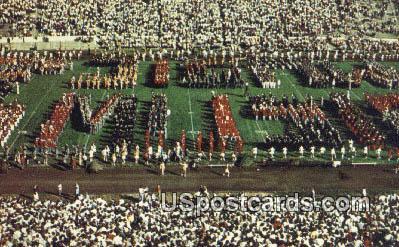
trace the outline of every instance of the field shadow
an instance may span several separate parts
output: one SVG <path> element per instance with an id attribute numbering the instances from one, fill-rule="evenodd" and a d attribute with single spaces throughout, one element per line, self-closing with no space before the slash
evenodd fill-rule
<path id="1" fill-rule="evenodd" d="M 202 130 L 203 140 L 202 144 L 203 150 L 209 150 L 210 138 L 210 133 L 212 130 L 214 137 L 215 142 L 216 144 L 217 137 L 217 133 L 216 131 L 217 127 L 213 113 L 211 101 L 200 100 L 196 101 L 201 105 L 201 109 L 202 109 L 201 113 L 202 125 Z M 213 147 L 216 147 L 215 143 Z"/>
<path id="2" fill-rule="evenodd" d="M 322 108 L 321 106 L 321 110 L 326 114 L 327 118 L 330 122 L 339 132 L 341 136 L 342 140 L 350 140 L 348 139 L 356 140 L 356 138 L 354 134 L 347 128 L 340 115 L 339 114 L 337 106 L 329 99 L 324 101 L 324 104 Z"/>
<path id="3" fill-rule="evenodd" d="M 236 102 L 240 104 L 239 113 L 241 118 L 248 119 L 256 121 L 254 116 L 253 116 L 250 102 L 246 101 L 238 101 Z"/>
<path id="4" fill-rule="evenodd" d="M 99 140 L 100 143 L 104 148 L 107 144 L 111 148 L 115 147 L 114 131 L 115 127 L 115 120 L 113 114 L 110 118 L 106 119 L 105 123 L 102 128 L 99 132 L 102 132 L 101 136 Z"/>

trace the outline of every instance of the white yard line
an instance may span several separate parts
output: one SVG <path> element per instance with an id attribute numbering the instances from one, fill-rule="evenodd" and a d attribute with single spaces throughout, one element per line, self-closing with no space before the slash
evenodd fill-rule
<path id="1" fill-rule="evenodd" d="M 188 114 L 190 115 L 191 127 L 191 131 L 189 133 L 191 132 L 193 139 L 194 140 L 195 135 L 193 134 L 198 132 L 196 131 L 194 131 L 193 118 L 193 114 L 192 110 L 191 101 L 190 89 L 188 89 L 189 106 L 189 110 Z"/>
<path id="2" fill-rule="evenodd" d="M 351 92 L 351 95 L 352 93 L 355 97 L 356 98 L 359 100 L 362 100 L 362 98 L 356 94 L 353 90 L 349 91 Z"/>
<path id="3" fill-rule="evenodd" d="M 323 89 L 322 92 L 324 96 L 325 94 L 326 98 L 323 99 L 325 100 L 329 99 L 330 95 L 329 95 L 328 91 L 327 91 Z M 322 95 L 322 97 L 323 97 L 323 96 Z"/>
<path id="4" fill-rule="evenodd" d="M 264 143 L 266 143 L 266 140 L 263 134 L 263 132 L 267 132 L 266 133 L 268 136 L 268 132 L 265 130 L 261 131 L 263 130 L 260 128 L 258 121 L 260 120 L 257 121 L 255 120 L 257 126 L 260 134 L 262 138 Z"/>
<path id="5" fill-rule="evenodd" d="M 254 139 L 253 135 L 252 126 L 248 125 L 250 124 L 249 123 L 245 124 L 246 128 L 247 128 L 248 132 L 249 133 L 252 140 Z"/>
<path id="6" fill-rule="evenodd" d="M 304 101 L 305 99 L 305 98 L 302 93 L 298 90 L 295 84 L 296 83 L 292 81 L 289 77 L 289 75 L 284 73 L 283 76 L 284 74 L 286 78 L 290 84 L 291 84 L 298 96 L 299 96 L 303 99 L 300 101 Z"/>
<path id="7" fill-rule="evenodd" d="M 36 112 L 36 111 L 38 107 L 41 103 L 39 103 L 37 107 L 35 109 L 31 114 L 24 126 L 20 129 L 20 132 L 19 130 L 17 136 L 11 144 L 10 147 L 11 150 L 12 148 L 17 140 L 18 140 L 21 134 L 21 131 L 23 131 L 30 121 Z"/>
<path id="8" fill-rule="evenodd" d="M 90 138 L 90 134 L 87 134 L 87 135 L 84 147 L 86 150 L 88 142 Z"/>
<path id="9" fill-rule="evenodd" d="M 55 84 L 54 82 L 48 89 L 45 94 L 44 97 L 42 97 L 38 104 L 37 104 L 35 108 L 30 115 L 27 121 L 23 127 L 21 128 L 20 129 L 17 136 L 14 140 L 10 146 L 10 150 L 15 144 L 15 143 L 19 138 L 21 134 L 21 131 L 25 130 L 26 127 L 37 111 L 37 110 L 39 107 L 47 97 L 49 92 L 52 90 Z"/>

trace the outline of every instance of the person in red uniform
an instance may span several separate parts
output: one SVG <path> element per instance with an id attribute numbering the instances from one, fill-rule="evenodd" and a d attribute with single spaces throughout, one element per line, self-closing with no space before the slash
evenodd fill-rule
<path id="1" fill-rule="evenodd" d="M 197 136 L 197 152 L 200 153 L 202 152 L 202 134 L 200 131 Z"/>

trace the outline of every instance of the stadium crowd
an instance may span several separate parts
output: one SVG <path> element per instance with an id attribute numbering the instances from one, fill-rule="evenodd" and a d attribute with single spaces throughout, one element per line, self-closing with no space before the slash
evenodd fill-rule
<path id="1" fill-rule="evenodd" d="M 34 36 L 37 31 L 40 35 L 61 36 L 80 36 L 83 41 L 94 39 L 101 45 L 107 47 L 113 47 L 119 45 L 126 47 L 132 47 L 136 46 L 181 48 L 190 46 L 203 47 L 211 47 L 227 45 L 239 45 L 250 46 L 259 44 L 271 47 L 280 43 L 290 42 L 288 37 L 303 38 L 314 36 L 331 36 L 340 33 L 346 36 L 371 37 L 379 33 L 386 33 L 397 35 L 398 29 L 395 23 L 395 5 L 388 1 L 323 1 L 315 3 L 304 0 L 285 1 L 281 3 L 276 3 L 271 0 L 263 1 L 222 0 L 212 1 L 207 0 L 197 1 L 178 1 L 170 0 L 154 1 L 94 0 L 86 2 L 79 2 L 47 0 L 41 1 L 35 0 L 26 4 L 19 0 L 11 0 L 0 4 L 0 8 L 4 10 L 0 18 L 0 25 L 8 25 L 9 36 Z M 340 46 L 342 41 L 336 41 Z M 142 13 L 146 13 L 143 19 Z"/>
<path id="2" fill-rule="evenodd" d="M 146 189 L 140 190 L 140 198 L 138 202 L 123 199 L 108 201 L 103 199 L 80 195 L 80 190 L 77 186 L 75 200 L 41 200 L 36 192 L 33 200 L 13 197 L 0 197 L 0 246 L 25 245 L 34 246 L 38 245 L 99 246 L 163 246 L 172 244 L 178 246 L 236 246 L 243 245 L 260 246 L 264 245 L 275 246 L 392 246 L 399 244 L 398 225 L 399 196 L 395 194 L 378 195 L 370 198 L 369 210 L 340 212 L 336 210 L 329 211 L 289 212 L 284 209 L 280 211 L 217 211 L 209 210 L 201 212 L 200 216 L 195 216 L 195 211 L 173 210 L 163 210 L 161 200 L 154 194 L 148 193 Z M 202 189 L 195 195 L 212 197 L 206 189 Z M 171 207 L 170 202 L 163 206 Z"/>

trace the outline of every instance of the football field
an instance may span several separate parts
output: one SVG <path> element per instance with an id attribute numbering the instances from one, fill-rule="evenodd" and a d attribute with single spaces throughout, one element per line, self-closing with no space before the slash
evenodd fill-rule
<path id="1" fill-rule="evenodd" d="M 294 127 L 283 121 L 256 121 L 250 114 L 250 106 L 247 99 L 243 96 L 244 90 L 240 88 L 236 89 L 190 89 L 178 85 L 181 62 L 170 61 L 170 80 L 168 88 L 155 88 L 151 86 L 151 66 L 153 62 L 144 61 L 139 64 L 138 81 L 138 87 L 120 90 L 92 89 L 71 90 L 68 86 L 68 82 L 73 74 L 77 79 L 81 73 L 96 73 L 96 67 L 90 67 L 84 64 L 85 60 L 74 61 L 74 71 L 67 70 L 63 75 L 34 75 L 30 83 L 21 85 L 20 96 L 13 93 L 6 97 L 6 102 L 11 102 L 16 98 L 26 106 L 26 112 L 24 117 L 9 139 L 7 144 L 14 149 L 25 143 L 32 145 L 40 130 L 40 124 L 45 122 L 49 117 L 53 104 L 60 99 L 63 93 L 73 91 L 83 95 L 91 95 L 91 108 L 95 110 L 108 94 L 120 93 L 128 95 L 135 94 L 138 98 L 137 124 L 135 128 L 135 142 L 142 147 L 144 142 L 144 133 L 152 92 L 167 94 L 168 106 L 171 111 L 171 115 L 168 120 L 168 129 L 167 148 L 173 148 L 175 142 L 180 139 L 182 130 L 187 131 L 188 148 L 193 150 L 197 132 L 202 131 L 206 144 L 210 130 L 216 131 L 210 102 L 212 95 L 211 91 L 228 94 L 233 114 L 239 131 L 244 140 L 245 151 L 249 152 L 253 146 L 261 147 L 267 135 L 283 134 L 286 129 Z M 281 87 L 277 89 L 263 89 L 256 85 L 251 73 L 247 68 L 242 68 L 242 74 L 244 81 L 249 83 L 250 87 L 249 91 L 251 95 L 265 93 L 270 93 L 280 98 L 284 95 L 290 96 L 294 94 L 300 101 L 304 101 L 308 94 L 312 96 L 317 104 L 322 97 L 328 101 L 330 92 L 339 91 L 346 93 L 346 89 L 338 88 L 316 89 L 304 86 L 294 72 L 287 70 L 276 70 L 277 79 L 281 79 Z M 111 138 L 115 125 L 110 121 L 96 134 L 89 134 L 75 129 L 69 120 L 64 131 L 59 138 L 59 148 L 66 144 L 73 145 L 87 146 L 93 143 L 101 147 L 107 144 L 111 144 Z M 366 105 L 363 96 L 364 92 L 383 94 L 390 90 L 373 86 L 368 81 L 363 81 L 361 87 L 353 89 L 351 93 L 351 98 L 372 120 L 388 138 L 388 145 L 397 147 L 397 141 L 392 130 L 385 126 L 380 116 Z M 352 138 L 349 131 L 338 117 L 334 108 L 328 102 L 322 109 L 326 114 L 333 125 L 340 130 L 343 139 Z M 351 71 L 353 66 L 361 64 L 356 62 L 341 62 L 333 64 L 347 73 Z M 393 66 L 399 70 L 399 63 L 393 62 L 383 62 L 384 66 Z M 110 68 L 102 67 L 100 73 L 109 73 Z M 298 157 L 297 152 L 291 152 L 290 157 Z M 157 142 L 156 136 L 151 140 L 155 146 Z M 282 157 L 279 152 L 276 157 Z M 319 158 L 320 159 L 329 159 L 327 157 Z"/>

